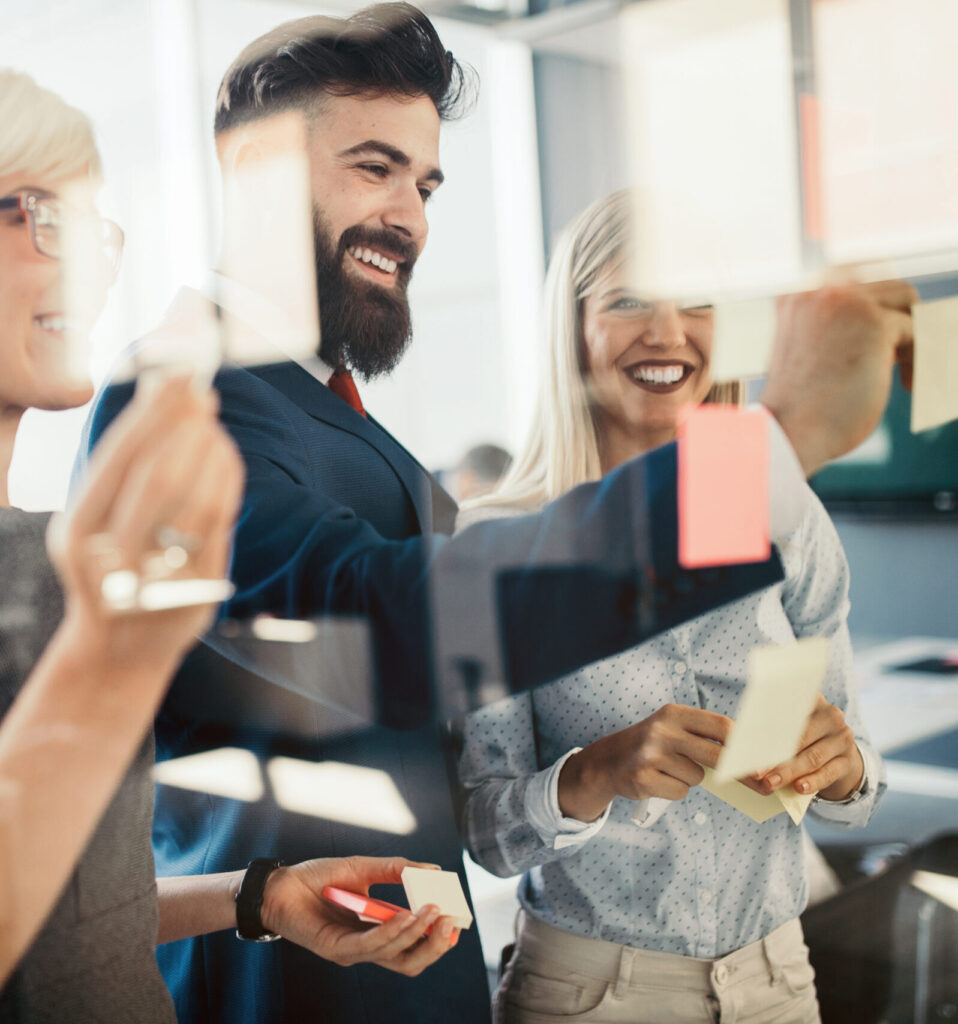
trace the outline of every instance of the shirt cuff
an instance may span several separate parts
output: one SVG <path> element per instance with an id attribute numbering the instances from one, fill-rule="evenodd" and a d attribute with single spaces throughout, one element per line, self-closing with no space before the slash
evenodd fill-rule
<path id="1" fill-rule="evenodd" d="M 796 454 L 780 425 L 773 415 L 766 410 L 769 426 L 769 471 L 768 476 L 769 498 L 769 523 L 772 542 L 780 541 L 792 534 L 801 524 L 807 511 L 810 492 Z"/>
<path id="2" fill-rule="evenodd" d="M 829 800 L 820 796 L 814 797 L 815 812 L 820 816 L 838 821 L 844 821 L 849 813 L 844 809 L 857 804 L 872 804 L 875 795 L 876 787 L 885 780 L 883 768 L 876 753 L 867 745 L 856 742 L 856 746 L 862 758 L 863 766 L 863 774 L 859 785 L 855 791 L 842 800 Z"/>
<path id="3" fill-rule="evenodd" d="M 540 772 L 532 778 L 525 792 L 525 810 L 527 818 L 545 844 L 556 850 L 581 845 L 598 833 L 608 818 L 612 804 L 608 804 L 601 816 L 593 822 L 584 822 L 564 816 L 561 811 L 558 798 L 558 781 L 561 770 L 568 758 L 579 752 L 583 748 L 573 748 L 555 762 L 551 767 Z"/>

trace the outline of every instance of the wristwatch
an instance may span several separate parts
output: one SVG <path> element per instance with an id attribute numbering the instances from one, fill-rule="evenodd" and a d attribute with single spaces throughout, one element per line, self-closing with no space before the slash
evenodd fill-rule
<path id="1" fill-rule="evenodd" d="M 272 942 L 282 937 L 278 934 L 269 932 L 263 926 L 261 915 L 265 886 L 269 875 L 277 868 L 283 866 L 283 860 L 268 858 L 254 858 L 248 866 L 235 897 L 237 921 L 236 936 L 242 940 L 260 942 Z"/>

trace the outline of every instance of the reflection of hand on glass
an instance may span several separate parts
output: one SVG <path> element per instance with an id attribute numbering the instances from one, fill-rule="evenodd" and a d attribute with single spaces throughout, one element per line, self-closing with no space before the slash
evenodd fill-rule
<path id="1" fill-rule="evenodd" d="M 130 623 L 114 622 L 108 633 L 112 642 L 122 642 L 127 632 L 134 638 L 137 651 L 158 642 L 165 650 L 184 650 L 207 623 L 211 606 L 228 597 L 233 587 L 225 580 L 232 525 L 243 481 L 240 458 L 216 418 L 217 404 L 214 392 L 197 393 L 189 380 L 170 380 L 144 395 L 141 391 L 107 434 L 91 460 L 84 496 L 51 529 L 49 548 L 79 617 L 89 625 L 114 612 L 158 611 L 195 606 L 207 606 L 179 613 L 183 625 L 178 640 L 165 633 L 159 622 L 149 622 L 134 614 Z M 140 600 L 121 603 L 114 599 L 124 579 L 133 578 Z M 162 588 L 178 584 L 186 590 L 167 596 Z M 166 562 L 162 570 L 153 566 L 157 558 Z M 168 542 L 164 553 L 157 553 L 164 539 Z M 192 576 L 178 576 L 187 566 Z"/>
<path id="2" fill-rule="evenodd" d="M 87 337 L 110 284 L 115 280 L 125 237 L 117 224 L 98 215 L 93 204 L 89 182 L 82 179 L 63 183 L 56 192 L 30 188 L 0 199 L 0 211 L 22 219 L 35 253 L 59 264 L 55 285 L 38 318 L 38 327 L 51 349 L 40 371 L 49 380 L 51 392 L 62 382 L 73 382 L 79 405 L 88 397 Z M 129 565 L 111 537 L 104 535 L 89 538 L 89 548 L 103 569 L 102 602 L 115 612 L 154 610 L 182 605 L 217 603 L 229 595 L 231 588 L 223 578 L 203 579 L 196 564 L 199 534 L 177 529 L 170 523 L 162 523 L 156 528 L 139 565 Z M 154 388 L 177 370 L 168 365 L 162 373 L 144 375 L 144 385 Z M 171 422 L 157 423 L 157 436 L 168 435 Z M 192 339 L 194 355 L 199 347 Z M 63 406 L 62 400 L 51 405 Z"/>

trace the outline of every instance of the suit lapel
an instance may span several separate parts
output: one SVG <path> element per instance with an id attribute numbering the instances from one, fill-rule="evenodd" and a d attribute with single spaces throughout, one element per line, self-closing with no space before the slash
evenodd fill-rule
<path id="1" fill-rule="evenodd" d="M 421 531 L 452 533 L 457 508 L 453 500 L 418 461 L 372 417 L 364 417 L 358 414 L 298 364 L 292 362 L 252 368 L 250 372 L 280 391 L 311 417 L 358 437 L 375 449 L 396 473 L 413 504 Z"/>

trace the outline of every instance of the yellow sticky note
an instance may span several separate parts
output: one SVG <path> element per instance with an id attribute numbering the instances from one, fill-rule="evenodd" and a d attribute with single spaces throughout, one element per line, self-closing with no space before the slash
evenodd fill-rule
<path id="1" fill-rule="evenodd" d="M 672 0 L 624 5 L 618 21 L 627 130 L 624 141 L 631 180 L 641 187 L 634 189 L 635 223 L 632 276 L 643 294 L 675 297 L 780 292 L 801 276 L 803 270 L 799 211 L 800 200 L 788 3 L 783 0 Z M 702 147 L 724 154 L 703 174 Z"/>
<path id="2" fill-rule="evenodd" d="M 800 823 L 810 804 L 813 795 L 801 796 L 791 786 L 767 795 L 760 794 L 735 779 L 723 781 L 717 781 L 711 768 L 704 767 L 705 777 L 700 784 L 705 790 L 756 821 L 761 823 L 782 812 L 786 811 L 796 825 Z"/>
<path id="3" fill-rule="evenodd" d="M 789 645 L 758 647 L 750 651 L 747 683 L 735 717 L 735 721 L 714 772 L 717 781 L 733 780 L 768 769 L 791 759 L 798 751 L 801 738 L 826 672 L 828 660 L 828 643 L 824 637 L 803 638 Z"/>
<path id="4" fill-rule="evenodd" d="M 458 875 L 454 872 L 406 867 L 402 873 L 402 881 L 410 907 L 414 913 L 427 904 L 433 904 L 439 908 L 441 915 L 451 917 L 457 928 L 468 929 L 471 925 L 473 918 L 464 894 Z"/>
<path id="5" fill-rule="evenodd" d="M 714 310 L 714 318 L 711 374 L 713 381 L 722 382 L 766 375 L 769 366 L 776 328 L 775 300 L 770 297 L 716 303 Z"/>
<path id="6" fill-rule="evenodd" d="M 914 871 L 910 879 L 910 884 L 954 910 L 958 911 L 958 877 L 922 870 Z"/>
<path id="7" fill-rule="evenodd" d="M 255 283 L 255 292 L 247 290 L 224 297 L 225 358 L 240 365 L 279 362 L 283 357 L 298 361 L 310 360 L 318 350 L 319 332 L 307 124 L 300 111 L 286 111 L 231 130 L 220 142 L 231 168 L 223 183 L 223 242 L 219 268 L 227 279 Z"/>
<path id="8" fill-rule="evenodd" d="M 912 404 L 911 431 L 915 433 L 938 426 L 958 418 L 958 296 L 915 305 L 912 309 L 914 336 L 914 378 Z"/>
<path id="9" fill-rule="evenodd" d="M 787 786 L 773 794 L 781 803 L 784 809 L 796 825 L 800 824 L 815 794 L 800 795 L 792 786 Z"/>

